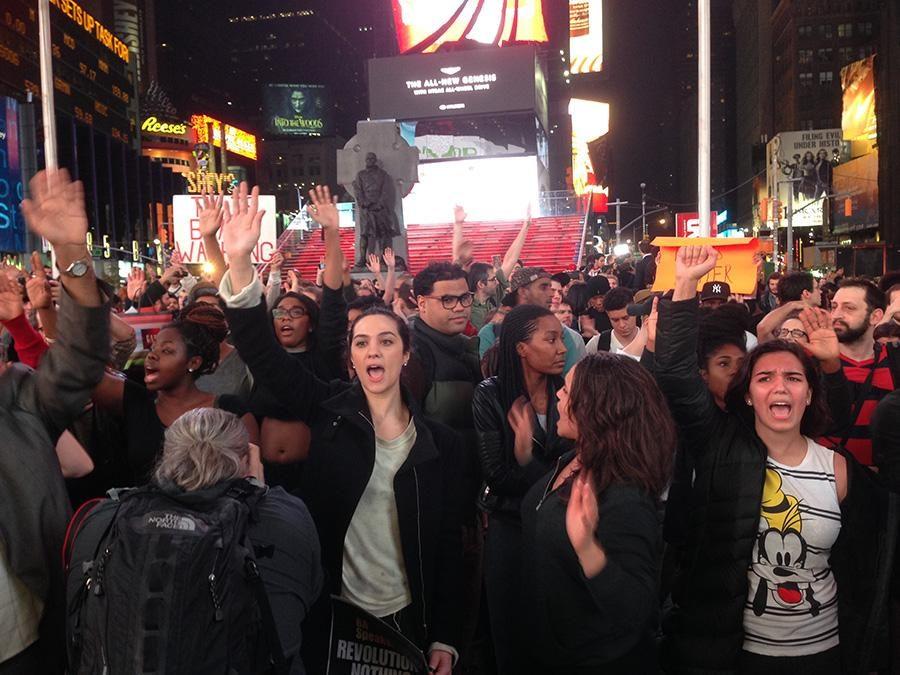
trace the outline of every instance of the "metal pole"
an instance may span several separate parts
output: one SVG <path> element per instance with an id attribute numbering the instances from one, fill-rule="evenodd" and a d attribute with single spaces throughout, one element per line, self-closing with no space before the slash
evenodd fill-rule
<path id="1" fill-rule="evenodd" d="M 710 105 L 711 83 L 710 48 L 711 41 L 710 14 L 711 0 L 698 0 L 698 158 L 698 206 L 701 237 L 709 237 L 711 232 L 710 213 L 711 209 L 710 144 Z"/>
<path id="2" fill-rule="evenodd" d="M 646 197 L 645 193 L 646 183 L 640 183 L 641 190 L 642 226 L 643 238 L 647 238 L 648 234 L 646 218 Z"/>
<path id="3" fill-rule="evenodd" d="M 786 270 L 789 274 L 793 269 L 793 230 L 792 226 L 793 210 L 793 184 L 791 183 L 788 187 L 787 223 L 786 240 Z"/>
<path id="4" fill-rule="evenodd" d="M 49 0 L 39 0 L 39 51 L 41 86 L 42 118 L 44 133 L 44 143 L 45 169 L 56 169 L 58 165 L 57 152 L 53 76 Z"/>
<path id="5" fill-rule="evenodd" d="M 617 198 L 617 200 L 613 202 L 609 202 L 607 206 L 616 206 L 616 245 L 621 244 L 621 233 L 622 229 L 621 218 L 621 206 L 629 204 L 629 201 L 623 201 Z"/>

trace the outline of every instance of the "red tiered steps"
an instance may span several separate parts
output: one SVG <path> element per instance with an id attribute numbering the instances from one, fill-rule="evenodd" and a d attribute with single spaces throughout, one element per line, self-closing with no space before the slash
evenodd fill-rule
<path id="1" fill-rule="evenodd" d="M 577 215 L 535 218 L 528 233 L 521 257 L 528 266 L 540 266 L 551 272 L 574 268 L 583 225 L 582 217 Z M 420 225 L 408 225 L 408 262 L 412 273 L 418 272 L 431 261 L 450 260 L 452 245 L 452 224 Z M 476 260 L 490 262 L 494 254 L 503 257 L 521 228 L 521 221 L 500 221 L 496 222 L 467 222 L 463 229 L 464 239 L 472 242 Z M 319 263 L 324 255 L 324 243 L 318 230 L 300 239 L 299 232 L 289 231 L 282 236 L 280 247 L 288 261 L 284 268 L 298 269 L 304 279 L 315 280 Z M 349 259 L 354 259 L 354 229 L 341 228 L 341 249 Z"/>
<path id="2" fill-rule="evenodd" d="M 542 267 L 551 272 L 555 272 L 574 268 L 583 225 L 582 217 L 577 215 L 535 218 L 529 230 L 521 256 L 526 265 Z M 408 228 L 409 261 L 412 271 L 419 271 L 433 260 L 447 260 L 451 259 L 452 237 L 452 224 L 413 225 Z M 484 222 L 466 222 L 463 228 L 463 238 L 473 243 L 475 260 L 489 262 L 495 254 L 502 258 L 521 228 L 522 221 L 514 221 Z"/>

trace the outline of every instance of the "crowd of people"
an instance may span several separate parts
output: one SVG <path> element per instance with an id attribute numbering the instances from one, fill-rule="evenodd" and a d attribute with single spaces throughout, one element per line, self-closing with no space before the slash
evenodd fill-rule
<path id="1" fill-rule="evenodd" d="M 62 171 L 38 173 L 21 208 L 29 228 L 53 245 L 58 280 L 35 253 L 31 273 L 9 267 L 0 276 L 2 334 L 0 492 L 0 673 L 326 673 L 332 656 L 334 597 L 377 617 L 422 651 L 431 673 L 884 673 L 900 671 L 900 565 L 895 561 L 900 522 L 900 272 L 874 279 L 796 272 L 764 274 L 760 256 L 757 293 L 737 296 L 725 282 L 703 283 L 720 256 L 713 246 L 684 246 L 677 251 L 673 287 L 654 290 L 658 250 L 643 240 L 634 256 L 589 255 L 579 268 L 553 273 L 528 264 L 529 217 L 503 257 L 479 262 L 462 234 L 466 213 L 456 206 L 452 256 L 411 272 L 390 248 L 368 259 L 368 274 L 353 274 L 341 250 L 336 203 L 326 186 L 310 192 L 309 216 L 321 227 L 326 253 L 317 279 L 301 279 L 281 254 L 259 269 L 250 263 L 260 235 L 258 190 L 241 183 L 230 196 L 204 195 L 199 227 L 214 272 L 196 279 L 176 255 L 162 271 L 135 270 L 119 288 L 97 279 L 85 241 L 88 225 L 81 185 Z M 129 313 L 172 313 L 147 350 L 139 349 Z"/>

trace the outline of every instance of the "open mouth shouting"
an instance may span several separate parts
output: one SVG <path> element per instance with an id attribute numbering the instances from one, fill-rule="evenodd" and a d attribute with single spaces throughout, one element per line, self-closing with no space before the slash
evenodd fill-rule
<path id="1" fill-rule="evenodd" d="M 791 403 L 784 401 L 779 401 L 769 404 L 769 410 L 773 418 L 779 420 L 787 420 L 790 418 L 793 407 Z"/>
<path id="2" fill-rule="evenodd" d="M 369 381 L 374 384 L 378 384 L 384 381 L 385 375 L 385 371 L 384 367 L 378 364 L 370 364 L 365 368 L 366 375 Z"/>

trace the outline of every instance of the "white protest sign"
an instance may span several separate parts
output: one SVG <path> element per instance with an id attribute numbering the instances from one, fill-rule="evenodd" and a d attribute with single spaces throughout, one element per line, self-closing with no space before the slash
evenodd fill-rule
<path id="1" fill-rule="evenodd" d="M 173 218 L 174 246 L 184 263 L 206 263 L 207 256 L 199 229 L 199 216 L 202 206 L 202 197 L 198 195 L 174 195 L 173 200 Z M 259 241 L 251 255 L 252 264 L 269 263 L 277 247 L 276 224 L 276 198 L 271 195 L 259 195 L 259 208 L 265 210 L 261 225 L 261 231 Z M 217 235 L 220 246 L 222 246 L 222 234 L 221 229 Z M 223 252 L 228 255 L 223 246 Z"/>

